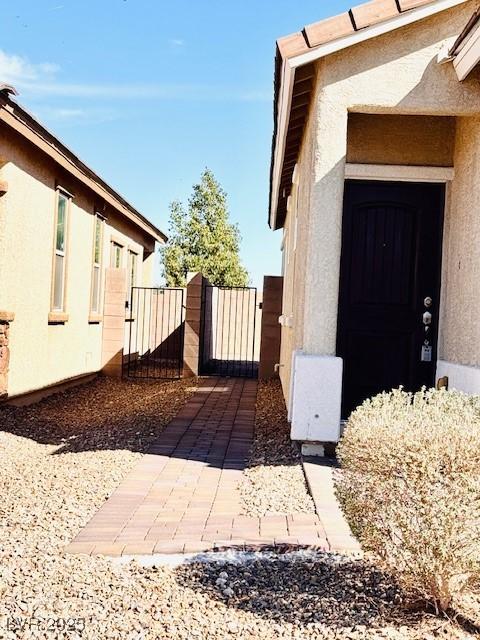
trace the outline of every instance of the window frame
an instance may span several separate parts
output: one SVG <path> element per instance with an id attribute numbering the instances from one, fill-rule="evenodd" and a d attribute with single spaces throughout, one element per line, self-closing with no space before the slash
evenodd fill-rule
<path id="1" fill-rule="evenodd" d="M 124 254 L 125 245 L 115 238 L 111 238 L 110 243 L 110 268 L 118 269 L 122 269 L 124 260 L 123 254 Z M 120 263 L 118 267 L 113 263 L 113 259 L 114 253 L 112 252 L 118 248 L 119 250 Z"/>
<path id="2" fill-rule="evenodd" d="M 132 289 L 137 286 L 138 277 L 138 273 L 139 251 L 128 247 L 128 261 L 127 284 L 127 304 L 129 308 L 131 304 L 130 315 L 132 318 L 136 316 L 137 306 L 136 301 L 132 295 Z M 134 265 L 134 273 L 132 273 L 132 265 Z"/>
<path id="3" fill-rule="evenodd" d="M 105 218 L 100 212 L 95 211 L 94 215 L 93 236 L 92 266 L 91 279 L 90 308 L 90 317 L 99 317 L 101 314 L 102 284 L 102 273 L 104 261 L 104 244 L 105 222 Z M 99 258 L 98 262 L 96 261 L 97 247 L 97 224 L 100 223 L 100 228 L 99 245 L 98 249 L 99 253 Z M 97 300 L 94 299 L 95 291 L 95 273 L 98 272 L 97 295 L 96 294 Z"/>
<path id="4" fill-rule="evenodd" d="M 53 253 L 52 264 L 51 287 L 50 310 L 50 320 L 62 322 L 66 320 L 66 316 L 67 300 L 67 283 L 68 267 L 69 245 L 69 234 L 70 212 L 72 195 L 66 190 L 57 185 L 55 192 L 55 208 L 53 234 Z M 62 271 L 61 292 L 61 306 L 55 306 L 56 288 L 56 269 L 57 257 L 61 257 L 63 261 Z M 63 227 L 63 249 L 57 249 L 59 209 L 61 197 L 65 202 L 65 207 Z"/>
<path id="5" fill-rule="evenodd" d="M 137 286 L 136 283 L 138 279 L 138 259 L 139 255 L 138 251 L 132 249 L 128 249 L 128 280 L 129 290 L 133 287 Z M 134 266 L 134 273 L 132 273 L 132 266 Z"/>

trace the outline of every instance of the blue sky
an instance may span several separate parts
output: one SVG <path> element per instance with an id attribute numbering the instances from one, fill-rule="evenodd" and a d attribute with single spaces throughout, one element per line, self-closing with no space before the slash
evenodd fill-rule
<path id="1" fill-rule="evenodd" d="M 287 0 L 103 0 L 0 0 L 2 23 L 0 46 L 0 81 L 12 82 L 20 91 L 19 100 L 96 171 L 163 230 L 167 231 L 168 205 L 173 199 L 186 199 L 204 167 L 210 167 L 228 193 L 231 217 L 239 225 L 243 238 L 241 255 L 255 285 L 260 285 L 263 274 L 280 273 L 280 232 L 272 233 L 267 226 L 268 187 L 272 117 L 273 56 L 276 38 L 300 29 L 305 25 L 348 8 L 352 3 L 343 1 Z"/>

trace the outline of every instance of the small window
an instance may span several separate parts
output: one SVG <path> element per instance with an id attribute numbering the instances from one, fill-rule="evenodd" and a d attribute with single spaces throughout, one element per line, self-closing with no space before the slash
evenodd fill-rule
<path id="1" fill-rule="evenodd" d="M 138 257 L 137 253 L 133 252 L 134 251 L 129 251 L 129 285 L 130 289 L 135 286 L 137 281 L 137 261 Z"/>
<path id="2" fill-rule="evenodd" d="M 104 220 L 99 214 L 95 214 L 94 228 L 92 281 L 92 286 L 91 290 L 92 294 L 91 303 L 91 310 L 93 314 L 100 314 L 101 292 L 101 275 L 103 256 L 103 234 Z"/>
<path id="3" fill-rule="evenodd" d="M 111 255 L 110 266 L 113 268 L 122 268 L 122 259 L 123 247 L 116 242 L 112 241 L 111 246 Z"/>
<path id="4" fill-rule="evenodd" d="M 137 286 L 137 268 L 138 254 L 130 250 L 129 251 L 129 264 L 128 279 L 127 302 L 130 298 L 132 296 L 132 309 L 131 311 L 133 315 L 136 311 L 135 307 L 136 305 L 135 296 L 132 295 L 132 288 Z"/>
<path id="5" fill-rule="evenodd" d="M 65 309 L 65 280 L 67 252 L 67 224 L 69 197 L 61 191 L 57 191 L 57 206 L 55 218 L 55 243 L 54 256 L 53 279 L 52 306 L 52 311 L 58 311 L 63 312 Z"/>

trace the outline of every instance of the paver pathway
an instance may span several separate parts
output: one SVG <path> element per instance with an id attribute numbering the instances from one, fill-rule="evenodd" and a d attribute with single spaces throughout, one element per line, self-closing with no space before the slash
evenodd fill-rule
<path id="1" fill-rule="evenodd" d="M 342 537 L 336 541 L 334 530 L 328 540 L 329 523 L 323 523 L 317 514 L 299 514 L 252 517 L 240 515 L 240 498 L 238 488 L 247 459 L 254 432 L 255 406 L 257 384 L 255 380 L 228 378 L 202 379 L 197 391 L 178 414 L 167 426 L 157 440 L 86 526 L 65 550 L 71 553 L 102 554 L 111 556 L 162 553 L 185 553 L 232 548 L 243 549 L 302 547 L 313 547 L 328 550 L 356 550 L 355 540 Z"/>

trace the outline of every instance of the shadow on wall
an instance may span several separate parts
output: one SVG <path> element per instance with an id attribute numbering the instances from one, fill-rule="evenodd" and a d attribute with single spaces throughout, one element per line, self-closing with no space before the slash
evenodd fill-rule
<path id="1" fill-rule="evenodd" d="M 453 65 L 449 64 L 439 65 L 436 58 L 433 58 L 426 67 L 420 80 L 416 85 L 397 105 L 400 111 L 408 112 L 413 108 L 419 113 L 427 113 L 431 115 L 443 115 L 452 116 L 463 115 L 478 116 L 480 68 L 476 68 L 463 82 L 459 82 Z M 443 95 L 450 98 L 444 102 L 451 104 L 449 109 L 442 109 L 442 103 L 438 97 Z"/>
<path id="2" fill-rule="evenodd" d="M 178 326 L 155 348 L 150 353 L 151 357 L 157 360 L 170 360 L 176 358 L 183 340 L 184 321 L 180 326 Z"/>
<path id="3" fill-rule="evenodd" d="M 124 361 L 127 371 L 135 376 L 146 377 L 150 374 L 154 377 L 179 377 L 183 362 L 183 350 L 185 323 L 184 305 L 186 301 L 185 290 L 181 289 L 134 287 L 131 294 L 130 307 L 125 326 L 124 355 Z M 170 371 L 172 366 L 176 371 L 175 376 Z"/>
<path id="4" fill-rule="evenodd" d="M 174 379 L 182 377 L 183 363 L 184 333 L 185 322 L 183 322 L 178 326 L 158 344 L 152 348 L 148 348 L 140 354 L 136 351 L 131 353 L 126 352 L 123 356 L 123 371 L 124 375 L 139 378 Z"/>
<path id="5" fill-rule="evenodd" d="M 262 294 L 256 288 L 242 287 L 215 287 L 207 284 L 203 289 L 201 340 L 201 371 L 205 374 L 216 374 L 220 375 L 256 377 L 260 358 L 261 324 L 262 312 L 261 308 Z"/>

